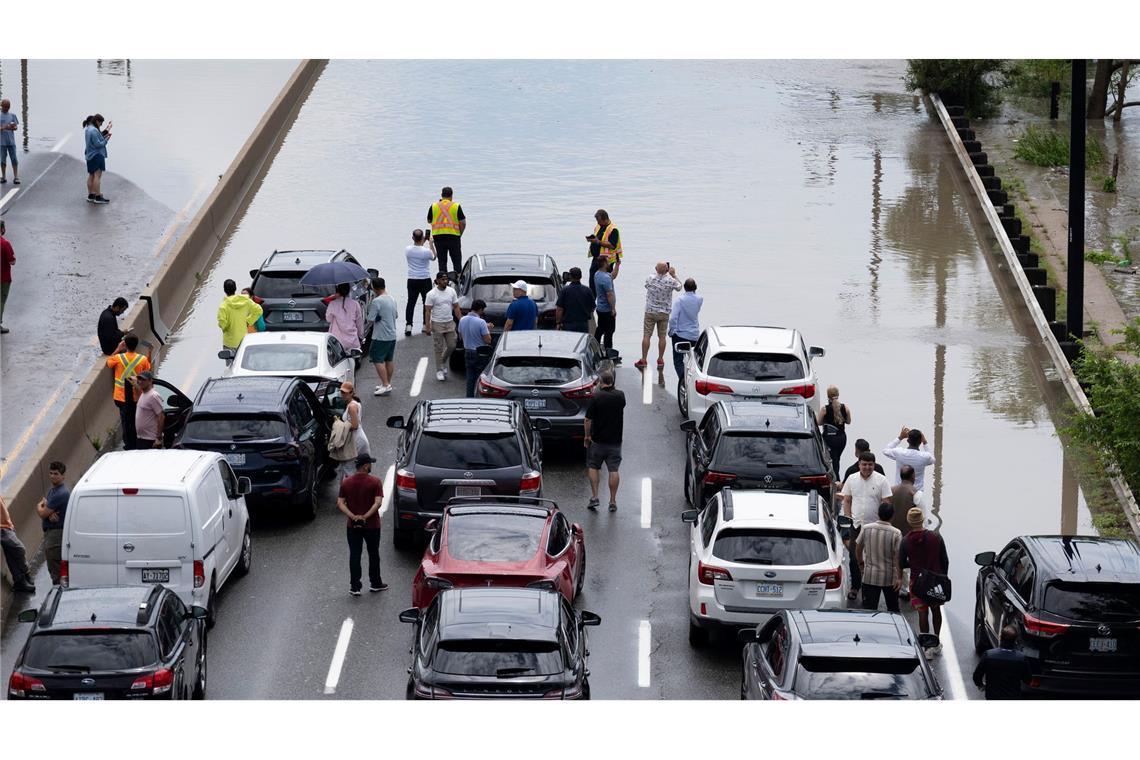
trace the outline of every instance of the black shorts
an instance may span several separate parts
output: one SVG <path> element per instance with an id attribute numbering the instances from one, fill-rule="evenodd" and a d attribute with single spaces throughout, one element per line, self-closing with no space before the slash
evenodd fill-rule
<path id="1" fill-rule="evenodd" d="M 600 470 L 604 461 L 608 471 L 613 472 L 618 472 L 622 459 L 621 444 L 610 444 L 591 441 L 587 454 L 587 468 Z"/>

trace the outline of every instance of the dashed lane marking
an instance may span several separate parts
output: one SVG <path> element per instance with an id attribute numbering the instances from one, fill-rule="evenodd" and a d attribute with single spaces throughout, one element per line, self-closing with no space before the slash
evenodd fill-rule
<path id="1" fill-rule="evenodd" d="M 411 397 L 417 397 L 420 393 L 427 369 L 428 361 L 428 357 L 421 357 L 417 365 L 412 384 L 409 392 Z"/>
<path id="2" fill-rule="evenodd" d="M 638 661 L 638 686 L 642 688 L 648 688 L 650 685 L 650 657 L 651 625 L 648 620 L 643 620 L 639 622 L 638 641 L 638 648 L 639 652 Z"/>
<path id="3" fill-rule="evenodd" d="M 390 506 L 392 498 L 395 468 L 393 463 L 387 470 L 383 480 L 383 491 L 384 495 L 379 513 L 381 519 L 388 510 Z"/>
<path id="4" fill-rule="evenodd" d="M 642 382 L 643 404 L 648 405 L 652 403 L 653 397 L 653 375 L 648 367 L 641 371 L 642 377 Z"/>
<path id="5" fill-rule="evenodd" d="M 651 528 L 652 510 L 652 479 L 649 477 L 643 477 L 641 485 L 641 528 L 646 529 Z"/>
<path id="6" fill-rule="evenodd" d="M 335 692 L 340 676 L 353 628 L 353 618 L 346 618 L 341 627 L 337 642 L 326 679 L 324 692 L 327 696 Z"/>
<path id="7" fill-rule="evenodd" d="M 9 190 L 0 200 L 0 210 L 19 192 L 20 188 L 16 187 Z"/>

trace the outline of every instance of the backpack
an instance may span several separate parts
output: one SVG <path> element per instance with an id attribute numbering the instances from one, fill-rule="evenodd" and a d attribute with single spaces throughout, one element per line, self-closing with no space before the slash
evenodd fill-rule
<path id="1" fill-rule="evenodd" d="M 952 585 L 949 576 L 941 574 L 928 570 L 921 570 L 912 574 L 912 592 L 921 600 L 930 605 L 943 605 L 950 601 L 952 594 Z"/>

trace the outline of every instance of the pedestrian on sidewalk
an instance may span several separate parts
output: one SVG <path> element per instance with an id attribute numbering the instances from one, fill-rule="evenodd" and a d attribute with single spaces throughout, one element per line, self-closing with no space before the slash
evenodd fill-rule
<path id="1" fill-rule="evenodd" d="M 598 496 L 601 465 L 605 463 L 608 472 L 609 500 L 609 512 L 617 511 L 616 496 L 620 482 L 619 470 L 622 457 L 621 448 L 626 400 L 623 392 L 616 389 L 613 369 L 604 369 L 599 376 L 600 387 L 598 392 L 592 397 L 586 409 L 584 423 L 584 444 L 587 449 L 587 474 L 591 488 L 591 497 L 586 508 L 595 512 L 600 502 Z"/>
<path id="2" fill-rule="evenodd" d="M 583 333 L 589 333 L 589 324 L 595 308 L 595 297 L 591 289 L 582 284 L 582 270 L 577 267 L 572 267 L 569 271 L 570 282 L 562 290 L 556 303 L 556 318 L 557 328 L 562 330 Z"/>
<path id="3" fill-rule="evenodd" d="M 48 467 L 48 476 L 51 486 L 43 498 L 37 503 L 36 512 L 41 519 L 44 536 L 43 549 L 47 566 L 53 585 L 60 585 L 62 539 L 65 517 L 71 492 L 65 482 L 66 465 L 59 461 L 52 461 Z"/>
<path id="4" fill-rule="evenodd" d="M 448 274 L 441 270 L 436 276 L 436 286 L 425 298 L 423 333 L 432 336 L 436 368 L 437 381 L 445 381 L 448 373 L 448 361 L 456 345 L 456 322 L 462 317 L 458 304 L 458 297 L 455 291 L 449 284 Z"/>
<path id="5" fill-rule="evenodd" d="M 359 454 L 355 460 L 355 473 L 341 480 L 336 506 L 347 518 L 347 540 L 349 548 L 350 594 L 357 597 L 361 594 L 362 584 L 361 556 L 363 548 L 368 547 L 369 592 L 380 592 L 390 587 L 382 581 L 380 565 L 379 546 L 381 530 L 381 521 L 379 513 L 383 498 L 383 485 L 380 479 L 371 474 L 371 466 L 377 460 L 366 454 Z"/>
<path id="6" fill-rule="evenodd" d="M 163 432 L 165 420 L 163 402 L 161 397 L 154 388 L 154 376 L 151 370 L 138 373 L 137 381 L 140 395 L 136 405 L 135 427 L 136 439 L 134 448 L 139 450 L 163 447 Z"/>
<path id="7" fill-rule="evenodd" d="M 610 219 L 606 210 L 598 209 L 594 216 L 596 224 L 592 234 L 585 237 L 590 244 L 588 255 L 591 260 L 591 266 L 589 274 L 590 287 L 597 296 L 595 273 L 604 266 L 611 265 L 612 278 L 616 279 L 620 268 L 621 260 L 623 254 L 619 231 Z M 597 260 L 600 255 L 604 257 L 602 261 Z"/>
<path id="8" fill-rule="evenodd" d="M 137 446 L 137 439 L 135 425 L 136 407 L 140 392 L 136 384 L 137 374 L 152 369 L 149 356 L 137 352 L 139 337 L 129 332 L 123 339 L 114 355 L 106 359 L 106 364 L 114 373 L 113 401 L 119 410 L 124 449 L 131 450 Z"/>
<path id="9" fill-rule="evenodd" d="M 361 349 L 364 332 L 364 315 L 360 302 L 351 297 L 352 286 L 348 283 L 341 283 L 336 286 L 336 296 L 326 305 L 326 320 L 329 326 L 328 333 L 337 338 L 346 352 Z"/>
<path id="10" fill-rule="evenodd" d="M 851 414 L 849 408 L 839 401 L 839 389 L 834 384 L 827 388 L 828 403 L 818 411 L 816 421 L 820 428 L 824 442 L 828 449 L 832 461 L 833 471 L 837 477 L 840 472 L 840 459 L 847 442 L 845 427 L 851 423 Z"/>
<path id="11" fill-rule="evenodd" d="M 385 278 L 377 277 L 371 280 L 374 296 L 369 305 L 366 319 L 373 324 L 372 334 L 369 351 L 369 358 L 375 369 L 380 383 L 373 392 L 375 396 L 390 395 L 393 389 L 391 384 L 394 373 L 394 355 L 397 337 L 398 307 L 395 298 L 387 293 Z"/>
<path id="12" fill-rule="evenodd" d="M 594 288 L 596 295 L 596 303 L 597 327 L 595 333 L 595 339 L 607 349 L 613 348 L 613 336 L 616 326 L 616 295 L 611 270 L 612 264 L 607 263 L 604 256 L 599 256 L 596 270 L 593 274 Z"/>
<path id="13" fill-rule="evenodd" d="M 20 180 L 18 174 L 18 159 L 17 155 L 15 133 L 18 128 L 19 121 L 15 114 L 10 111 L 11 105 L 10 100 L 3 98 L 0 102 L 0 184 L 7 183 L 6 172 L 7 162 L 10 157 L 12 165 L 13 185 L 20 185 Z"/>
<path id="14" fill-rule="evenodd" d="M 107 122 L 107 128 L 103 129 L 104 117 L 100 114 L 94 114 L 86 118 L 83 123 L 85 144 L 85 154 L 86 166 L 88 174 L 87 185 L 88 192 L 87 201 L 96 204 L 106 204 L 110 201 L 101 194 L 101 179 L 106 167 L 106 159 L 108 154 L 106 146 L 112 136 L 110 131 L 111 123 Z"/>
<path id="15" fill-rule="evenodd" d="M 6 334 L 10 332 L 8 328 L 3 326 L 3 316 L 6 302 L 8 298 L 12 281 L 12 274 L 11 269 L 16 260 L 13 247 L 6 237 L 6 225 L 4 220 L 0 220 L 0 334 Z"/>
<path id="16" fill-rule="evenodd" d="M 913 507 L 908 511 L 906 518 L 909 529 L 902 541 L 900 552 L 900 566 L 910 570 L 910 578 L 908 586 L 911 606 L 917 611 L 920 633 L 930 633 L 930 617 L 933 621 L 933 634 L 940 636 L 942 625 L 941 605 L 922 596 L 932 577 L 948 575 L 948 557 L 944 540 L 939 533 L 924 529 L 924 516 L 921 508 Z M 924 651 L 928 659 L 941 653 L 943 647 L 939 644 Z"/>
<path id="17" fill-rule="evenodd" d="M 477 379 L 484 369 L 489 359 L 478 354 L 477 347 L 485 345 L 489 346 L 493 343 L 490 331 L 492 323 L 484 318 L 486 304 L 483 299 L 475 299 L 468 314 L 461 318 L 458 325 L 458 332 L 464 347 L 466 382 L 466 398 L 474 398 Z"/>
<path id="18" fill-rule="evenodd" d="M 658 336 L 658 354 L 657 367 L 664 367 L 664 354 L 666 346 L 666 335 L 672 309 L 672 298 L 673 292 L 682 290 L 682 285 L 676 278 L 676 272 L 669 262 L 658 262 L 655 266 L 655 273 L 645 279 L 646 297 L 641 356 L 640 360 L 634 364 L 638 369 L 647 367 L 648 353 L 654 328 Z"/>
<path id="19" fill-rule="evenodd" d="M 236 351 L 247 331 L 249 326 L 254 325 L 263 313 L 262 307 L 245 295 L 237 292 L 236 281 L 227 278 L 222 285 L 225 296 L 217 311 L 217 323 L 222 332 L 223 349 Z"/>
<path id="20" fill-rule="evenodd" d="M 1018 635 L 1017 627 L 1008 625 L 1001 629 L 999 647 L 989 649 L 982 656 L 973 673 L 973 681 L 978 689 L 983 689 L 987 700 L 1022 699 L 1021 686 L 1031 678 L 1031 669 L 1023 652 L 1015 648 Z"/>
<path id="21" fill-rule="evenodd" d="M 856 474 L 846 478 L 842 490 L 844 515 L 853 520 L 853 532 L 848 540 L 849 562 L 852 581 L 848 599 L 853 601 L 862 584 L 861 568 L 856 557 L 856 542 L 864 524 L 876 521 L 879 507 L 882 503 L 890 503 L 891 491 L 888 481 L 882 473 L 875 470 L 875 456 L 869 451 L 864 451 L 859 456 Z"/>
<path id="22" fill-rule="evenodd" d="M 503 332 L 531 330 L 536 329 L 537 325 L 538 311 L 537 306 L 528 294 L 528 283 L 521 279 L 512 283 L 512 292 L 514 299 L 508 307 L 506 312 Z"/>
<path id="23" fill-rule="evenodd" d="M 894 510 L 889 501 L 878 505 L 878 520 L 863 525 L 856 542 L 856 556 L 862 579 L 862 608 L 866 610 L 878 610 L 880 596 L 884 597 L 888 612 L 899 612 L 899 602 L 898 591 L 901 587 L 901 571 L 899 554 L 902 535 L 890 522 Z"/>
<path id="24" fill-rule="evenodd" d="M 440 272 L 445 274 L 449 255 L 453 270 L 457 273 L 462 270 L 461 237 L 467 225 L 465 214 L 459 203 L 453 200 L 453 191 L 451 187 L 442 187 L 441 198 L 430 206 L 427 215 L 427 221 L 431 226 L 429 237 L 434 240 Z"/>
<path id="25" fill-rule="evenodd" d="M 887 445 L 883 450 L 883 455 L 896 461 L 896 468 L 895 483 L 900 481 L 899 470 L 902 465 L 909 465 L 915 469 L 915 486 L 919 491 L 924 489 L 925 468 L 935 463 L 935 456 L 927 451 L 927 440 L 921 431 L 903 426 L 897 439 Z M 907 445 L 903 447 L 904 440 Z"/>
<path id="26" fill-rule="evenodd" d="M 866 452 L 870 452 L 870 443 L 865 439 L 860 438 L 855 440 L 854 449 L 854 454 L 857 460 L 845 470 L 841 482 L 841 486 L 853 475 L 859 471 L 859 464 L 860 456 Z M 885 476 L 885 472 L 881 464 L 875 462 L 873 470 L 879 474 Z"/>
<path id="27" fill-rule="evenodd" d="M 363 427 L 363 411 L 362 402 L 355 392 L 354 382 L 343 381 L 339 390 L 341 399 L 345 404 L 345 409 L 341 418 L 350 428 L 354 443 L 357 457 L 370 454 L 370 444 Z M 352 458 L 342 462 L 338 468 L 341 480 L 352 475 L 354 470 Z"/>
<path id="28" fill-rule="evenodd" d="M 683 342 L 695 343 L 700 336 L 699 317 L 704 298 L 696 293 L 697 285 L 696 280 L 690 277 L 684 283 L 684 292 L 673 302 L 667 331 L 671 339 L 674 366 L 680 382 L 684 377 L 684 353 L 676 349 L 677 344 Z"/>
<path id="29" fill-rule="evenodd" d="M 414 311 L 418 300 L 423 299 L 426 306 L 426 297 L 432 289 L 432 280 L 430 272 L 430 262 L 436 258 L 435 243 L 428 237 L 426 247 L 424 230 L 416 229 L 412 233 L 413 244 L 406 247 L 405 254 L 407 265 L 407 303 L 405 313 L 405 336 L 410 336 L 412 332 Z"/>
<path id="30" fill-rule="evenodd" d="M 26 549 L 16 533 L 12 520 L 2 496 L 0 496 L 0 544 L 13 581 L 13 592 L 35 594 L 35 588 L 26 559 Z"/>
<path id="31" fill-rule="evenodd" d="M 124 297 L 116 297 L 112 304 L 101 312 L 98 320 L 97 331 L 98 339 L 103 354 L 107 356 L 113 355 L 120 344 L 124 335 L 123 331 L 119 328 L 117 318 L 127 310 L 129 304 Z"/>

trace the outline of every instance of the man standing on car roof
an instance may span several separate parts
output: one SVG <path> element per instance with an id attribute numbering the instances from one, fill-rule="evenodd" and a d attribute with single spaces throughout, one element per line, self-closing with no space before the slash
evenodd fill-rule
<path id="1" fill-rule="evenodd" d="M 64 480 L 66 467 L 61 461 L 52 461 L 48 467 L 48 476 L 51 487 L 36 506 L 37 515 L 41 518 L 44 535 L 43 548 L 46 562 L 53 585 L 59 585 L 61 574 L 61 555 L 63 528 L 70 495 L 70 491 Z"/>
<path id="2" fill-rule="evenodd" d="M 597 294 L 594 274 L 605 264 L 598 262 L 599 255 L 605 254 L 605 263 L 611 265 L 612 277 L 616 279 L 621 263 L 623 253 L 619 231 L 610 219 L 606 210 L 598 209 L 595 214 L 596 225 L 592 234 L 585 237 L 589 243 L 588 255 L 591 260 L 591 266 L 589 274 L 590 289 Z"/>
<path id="3" fill-rule="evenodd" d="M 486 304 L 483 299 L 475 299 L 468 314 L 461 318 L 458 325 L 458 332 L 464 348 L 466 379 L 466 398 L 475 398 L 475 389 L 478 377 L 485 367 L 489 357 L 481 357 L 477 352 L 477 347 L 485 345 L 489 346 L 493 343 L 490 331 L 492 323 L 484 319 Z"/>
<path id="4" fill-rule="evenodd" d="M 620 482 L 619 469 L 622 457 L 621 449 L 626 401 L 623 392 L 614 388 L 615 379 L 613 369 L 604 369 L 599 376 L 600 389 L 590 400 L 585 413 L 584 426 L 584 444 L 587 449 L 587 472 L 592 494 L 587 506 L 588 510 L 595 511 L 599 504 L 598 494 L 601 467 L 604 461 L 608 471 L 608 482 L 610 495 L 609 512 L 617 511 L 616 496 Z"/>
<path id="5" fill-rule="evenodd" d="M 512 331 L 534 330 L 537 325 L 538 310 L 537 306 L 528 294 L 528 285 L 525 281 L 520 279 L 511 284 L 514 298 L 513 302 L 509 305 L 505 315 L 504 333 Z"/>
<path id="6" fill-rule="evenodd" d="M 370 592 L 378 592 L 388 589 L 389 585 L 382 581 L 380 566 L 379 549 L 381 526 L 379 511 L 383 498 L 383 483 L 371 473 L 371 465 L 377 460 L 366 454 L 356 456 L 356 472 L 341 481 L 336 507 L 347 517 L 347 539 L 349 547 L 350 595 L 357 596 L 361 595 L 362 581 L 361 558 L 363 548 L 367 546 L 369 570 Z"/>
<path id="7" fill-rule="evenodd" d="M 572 267 L 569 271 L 570 282 L 562 289 L 556 304 L 556 319 L 558 329 L 582 333 L 589 332 L 588 325 L 595 308 L 595 297 L 591 289 L 582 284 L 582 270 L 577 267 Z"/>
<path id="8" fill-rule="evenodd" d="M 1031 670 L 1023 652 L 1015 648 L 1018 635 L 1017 628 L 1008 624 L 1000 631 L 1000 646 L 986 651 L 982 656 L 973 673 L 973 681 L 979 689 L 984 689 L 986 700 L 1022 699 L 1021 685 L 1030 679 Z"/>
<path id="9" fill-rule="evenodd" d="M 466 227 L 466 217 L 459 203 L 453 201 L 453 191 L 451 187 L 442 187 L 441 198 L 430 206 L 427 215 L 427 222 L 431 225 L 430 236 L 435 242 L 435 248 L 438 258 L 439 272 L 445 272 L 449 256 L 454 271 L 459 272 L 462 268 L 461 237 Z"/>

